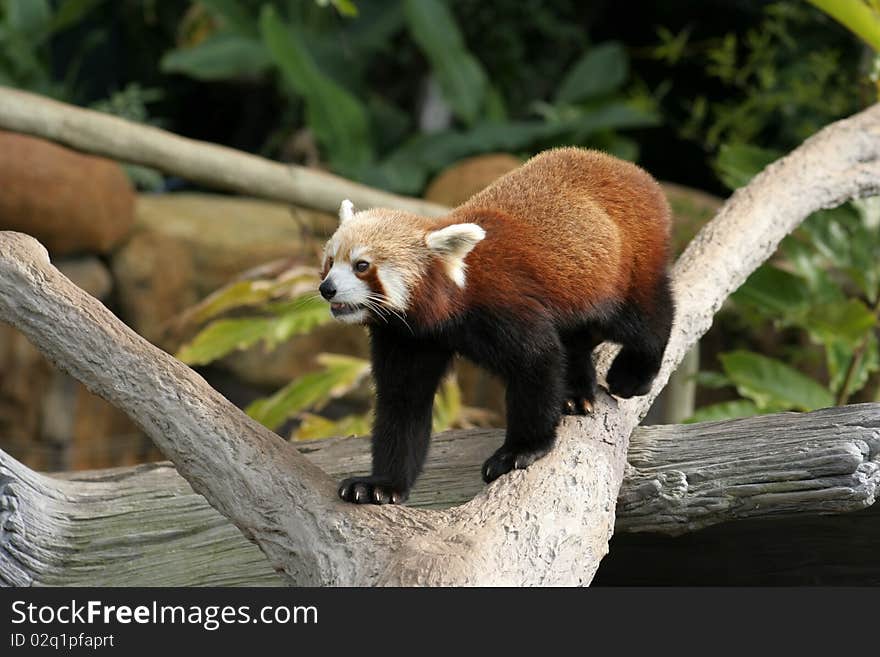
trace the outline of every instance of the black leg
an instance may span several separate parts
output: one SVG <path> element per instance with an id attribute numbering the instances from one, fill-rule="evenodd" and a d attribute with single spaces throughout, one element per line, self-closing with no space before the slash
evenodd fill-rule
<path id="1" fill-rule="evenodd" d="M 563 402 L 562 413 L 570 415 L 583 415 L 592 412 L 592 408 L 595 401 L 596 385 L 596 372 L 593 364 L 592 353 L 594 349 L 601 341 L 600 337 L 592 326 L 585 325 L 577 329 L 560 332 L 560 337 L 565 350 L 566 358 L 566 390 Z"/>
<path id="2" fill-rule="evenodd" d="M 452 354 L 449 350 L 428 341 L 409 338 L 375 327 L 371 330 L 372 344 L 372 366 L 376 389 L 376 406 L 372 442 L 373 471 L 370 477 L 355 477 L 344 480 L 340 485 L 339 496 L 349 502 L 380 504 L 405 502 L 416 478 L 422 469 L 430 442 L 433 400 L 439 382 L 449 366 Z"/>
<path id="3" fill-rule="evenodd" d="M 646 394 L 659 370 L 670 333 L 674 314 L 673 301 L 667 277 L 664 277 L 658 284 L 652 307 L 648 310 L 635 304 L 627 304 L 608 325 L 608 337 L 622 345 L 622 349 L 613 362 L 606 376 L 610 392 L 616 396 L 626 398 Z"/>
<path id="4" fill-rule="evenodd" d="M 553 327 L 534 326 L 520 334 L 509 330 L 505 332 L 519 341 L 519 348 L 509 353 L 516 354 L 516 363 L 512 362 L 506 373 L 507 383 L 506 401 L 507 409 L 507 426 L 505 443 L 484 464 L 482 472 L 483 478 L 487 483 L 512 470 L 525 468 L 551 450 L 555 439 L 556 429 L 560 419 L 564 390 L 563 377 L 564 359 L 563 348 Z"/>

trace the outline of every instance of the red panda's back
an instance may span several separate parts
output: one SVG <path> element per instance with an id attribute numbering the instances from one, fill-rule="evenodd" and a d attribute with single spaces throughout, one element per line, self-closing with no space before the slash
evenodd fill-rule
<path id="1" fill-rule="evenodd" d="M 475 301 L 504 305 L 539 302 L 561 313 L 599 306 L 606 302 L 625 299 L 648 302 L 653 294 L 653 284 L 667 267 L 670 221 L 667 201 L 656 181 L 640 167 L 600 152 L 575 148 L 562 148 L 543 152 L 481 191 L 451 214 L 454 221 L 474 221 L 486 229 L 487 236 L 468 257 L 468 287 Z"/>

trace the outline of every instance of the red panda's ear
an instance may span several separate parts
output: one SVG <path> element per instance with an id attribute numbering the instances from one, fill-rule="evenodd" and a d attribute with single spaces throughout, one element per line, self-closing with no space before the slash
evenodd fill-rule
<path id="1" fill-rule="evenodd" d="M 352 201 L 348 199 L 342 201 L 340 206 L 339 213 L 340 223 L 343 224 L 354 216 L 355 210 Z"/>
<path id="2" fill-rule="evenodd" d="M 464 261 L 465 256 L 484 238 L 486 234 L 483 228 L 476 224 L 469 223 L 451 225 L 442 229 L 430 232 L 426 235 L 425 242 L 429 249 L 441 257 L 448 276 L 460 287 L 464 289 L 466 265 Z"/>
<path id="3" fill-rule="evenodd" d="M 425 241 L 429 249 L 439 254 L 459 259 L 463 259 L 486 235 L 484 229 L 475 223 L 451 224 L 443 229 L 430 232 L 426 235 Z"/>

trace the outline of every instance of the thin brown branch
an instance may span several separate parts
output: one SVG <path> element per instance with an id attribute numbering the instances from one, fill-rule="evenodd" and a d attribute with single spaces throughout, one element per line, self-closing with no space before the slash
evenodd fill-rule
<path id="1" fill-rule="evenodd" d="M 393 207 L 431 216 L 444 214 L 448 208 L 419 199 L 392 194 L 313 169 L 280 163 L 229 148 L 178 136 L 158 128 L 135 123 L 95 111 L 81 108 L 22 91 L 0 86 L 0 128 L 44 138 L 64 144 L 74 149 L 156 169 L 207 186 L 336 213 L 342 199 L 350 198 L 358 208 Z"/>

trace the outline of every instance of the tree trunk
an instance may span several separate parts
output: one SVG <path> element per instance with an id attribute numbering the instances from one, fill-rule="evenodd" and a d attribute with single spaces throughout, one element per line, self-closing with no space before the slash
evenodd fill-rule
<path id="1" fill-rule="evenodd" d="M 3 478 L 0 531 L 0 583 L 20 585 L 182 586 L 205 585 L 275 585 L 283 583 L 256 547 L 188 485 L 168 462 L 102 471 L 68 473 L 53 478 L 36 474 L 0 451 L 0 469 Z M 862 404 L 802 414 L 783 414 L 714 423 L 641 427 L 634 431 L 629 456 L 634 467 L 626 475 L 617 504 L 616 532 L 677 535 L 737 519 L 794 516 L 806 517 L 859 510 L 873 504 L 880 477 L 880 404 Z M 497 430 L 447 432 L 434 440 L 425 472 L 412 493 L 411 506 L 442 509 L 465 503 L 482 489 L 479 467 L 503 439 L 503 433 Z M 299 443 L 299 450 L 337 479 L 369 470 L 369 441 L 359 437 Z"/>

